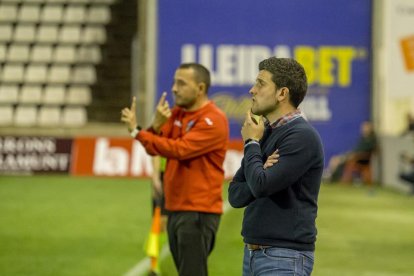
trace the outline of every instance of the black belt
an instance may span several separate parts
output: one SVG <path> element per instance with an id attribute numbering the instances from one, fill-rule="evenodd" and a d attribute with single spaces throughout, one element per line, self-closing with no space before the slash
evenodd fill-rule
<path id="1" fill-rule="evenodd" d="M 267 245 L 262 245 L 252 244 L 248 244 L 246 243 L 247 248 L 252 251 L 259 250 L 260 250 L 266 249 L 271 247 L 273 246 Z"/>

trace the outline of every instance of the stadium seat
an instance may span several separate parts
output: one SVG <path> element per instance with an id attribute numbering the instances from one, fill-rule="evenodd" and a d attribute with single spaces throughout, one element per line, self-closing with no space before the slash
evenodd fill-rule
<path id="1" fill-rule="evenodd" d="M 77 62 L 84 63 L 91 63 L 95 64 L 100 62 L 101 60 L 101 52 L 99 47 L 95 46 L 91 46 L 87 47 L 88 46 L 82 46 L 84 47 L 80 47 L 78 51 Z"/>
<path id="2" fill-rule="evenodd" d="M 76 51 L 75 47 L 69 46 L 59 46 L 55 48 L 55 49 L 53 61 L 56 63 L 74 63 L 76 60 Z"/>
<path id="3" fill-rule="evenodd" d="M 94 3 L 104 4 L 108 4 L 107 5 L 115 3 L 115 1 L 118 1 L 116 0 L 93 0 Z"/>
<path id="4" fill-rule="evenodd" d="M 70 80 L 71 72 L 71 68 L 68 66 L 58 65 L 54 65 L 49 69 L 48 79 L 47 79 L 49 83 L 68 83 Z"/>
<path id="5" fill-rule="evenodd" d="M 0 87 L 0 103 L 3 104 L 14 104 L 18 102 L 18 97 L 19 87 L 16 85 L 3 85 L 1 86 Z"/>
<path id="6" fill-rule="evenodd" d="M 62 43 L 78 43 L 80 42 L 81 34 L 81 27 L 79 26 L 63 26 L 60 31 L 59 36 L 59 42 Z"/>
<path id="7" fill-rule="evenodd" d="M 13 107 L 10 105 L 0 105 L 0 126 L 12 125 L 13 121 Z"/>
<path id="8" fill-rule="evenodd" d="M 20 7 L 18 18 L 19 22 L 38 22 L 39 20 L 40 14 L 40 10 L 39 6 L 35 5 L 25 5 Z"/>
<path id="9" fill-rule="evenodd" d="M 96 75 L 95 68 L 92 66 L 78 66 L 74 68 L 74 70 L 72 78 L 72 83 L 79 84 L 88 84 L 90 85 L 95 83 L 96 81 Z"/>
<path id="10" fill-rule="evenodd" d="M 90 8 L 88 13 L 87 22 L 90 23 L 107 24 L 110 20 L 110 12 L 108 7 L 106 6 L 94 6 Z"/>
<path id="11" fill-rule="evenodd" d="M 52 61 L 52 46 L 48 46 L 36 45 L 34 46 L 33 46 L 31 54 L 31 59 L 30 57 L 31 62 L 42 62 L 46 63 Z"/>
<path id="12" fill-rule="evenodd" d="M 16 21 L 17 17 L 17 6 L 12 4 L 13 5 L 9 5 L 1 4 L 0 7 L 0 22 L 12 22 Z"/>
<path id="13" fill-rule="evenodd" d="M 84 4 L 88 4 L 94 1 L 92 0 L 69 0 L 69 2 L 74 3 Z"/>
<path id="14" fill-rule="evenodd" d="M 12 26 L 8 24 L 9 25 L 0 25 L 0 41 L 9 42 L 11 40 L 12 34 Z"/>
<path id="15" fill-rule="evenodd" d="M 17 126 L 35 126 L 37 122 L 37 107 L 33 105 L 26 106 L 24 105 L 20 105 L 16 107 L 14 119 L 14 124 Z"/>
<path id="16" fill-rule="evenodd" d="M 51 3 L 65 3 L 69 0 L 45 0 L 46 2 Z"/>
<path id="17" fill-rule="evenodd" d="M 42 9 L 41 20 L 42 22 L 53 23 L 58 23 L 62 21 L 63 15 L 63 6 L 59 5 L 47 5 Z"/>
<path id="18" fill-rule="evenodd" d="M 92 97 L 91 96 L 91 92 L 89 87 L 87 86 L 73 86 L 68 89 L 66 103 L 70 105 L 70 104 L 77 105 L 89 105 L 91 102 Z"/>
<path id="19" fill-rule="evenodd" d="M 88 26 L 90 27 L 85 27 L 82 34 L 82 42 L 86 44 L 94 44 L 96 43 L 101 44 L 105 42 L 106 40 L 106 32 L 104 27 L 102 26 L 103 27 L 97 26 L 99 27 L 94 27 Z"/>
<path id="20" fill-rule="evenodd" d="M 46 81 L 47 71 L 47 67 L 44 65 L 29 65 L 26 70 L 25 77 L 25 81 L 28 83 L 43 83 Z"/>
<path id="21" fill-rule="evenodd" d="M 13 40 L 17 42 L 24 42 L 29 43 L 34 42 L 35 38 L 35 29 L 36 31 L 35 25 L 17 25 L 17 26 L 14 31 L 14 35 Z"/>
<path id="22" fill-rule="evenodd" d="M 83 23 L 85 20 L 85 10 L 84 6 L 68 6 L 65 11 L 64 14 L 64 22 L 67 23 Z"/>
<path id="23" fill-rule="evenodd" d="M 63 86 L 47 86 L 44 88 L 43 99 L 43 104 L 48 105 L 61 105 L 65 104 L 65 87 Z"/>
<path id="24" fill-rule="evenodd" d="M 19 103 L 28 104 L 40 104 L 42 100 L 42 87 L 37 85 L 25 85 L 20 89 Z"/>
<path id="25" fill-rule="evenodd" d="M 27 62 L 29 59 L 29 50 L 30 50 L 28 45 L 11 45 L 8 50 L 7 59 L 10 62 Z"/>
<path id="26" fill-rule="evenodd" d="M 81 107 L 65 107 L 63 110 L 62 118 L 62 122 L 64 126 L 71 127 L 81 126 L 87 123 L 87 113 L 85 108 Z"/>
<path id="27" fill-rule="evenodd" d="M 38 121 L 38 125 L 41 126 L 47 127 L 48 126 L 55 126 L 60 125 L 61 121 L 61 111 L 60 107 L 56 106 L 43 106 L 39 108 Z"/>
<path id="28" fill-rule="evenodd" d="M 24 68 L 22 65 L 14 64 L 6 64 L 3 69 L 2 72 L 2 76 L 1 80 L 4 82 L 19 82 L 23 81 L 24 72 Z"/>
<path id="29" fill-rule="evenodd" d="M 59 30 L 58 31 L 58 26 L 44 25 L 38 28 L 37 38 L 37 42 L 44 43 L 53 43 L 57 42 Z"/>
<path id="30" fill-rule="evenodd" d="M 35 3 L 42 4 L 47 0 L 26 0 L 21 2 L 30 3 Z"/>

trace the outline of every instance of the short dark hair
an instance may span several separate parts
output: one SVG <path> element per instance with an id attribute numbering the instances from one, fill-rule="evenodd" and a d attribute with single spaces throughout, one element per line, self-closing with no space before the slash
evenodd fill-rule
<path id="1" fill-rule="evenodd" d="M 304 98 L 306 94 L 307 90 L 307 79 L 305 71 L 302 65 L 295 60 L 291 58 L 282 58 L 272 57 L 259 62 L 259 70 L 264 70 L 269 71 L 272 75 L 272 80 L 275 84 L 277 89 L 284 87 L 289 88 L 290 102 L 296 109 Z"/>
<path id="2" fill-rule="evenodd" d="M 183 63 L 177 68 L 182 69 L 193 69 L 195 74 L 195 78 L 198 83 L 202 82 L 205 83 L 206 87 L 206 93 L 208 93 L 209 88 L 211 84 L 211 82 L 210 73 L 208 69 L 202 65 L 197 63 Z"/>

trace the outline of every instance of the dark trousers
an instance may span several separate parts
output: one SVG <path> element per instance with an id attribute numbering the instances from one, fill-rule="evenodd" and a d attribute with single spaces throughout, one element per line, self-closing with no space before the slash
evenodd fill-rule
<path id="1" fill-rule="evenodd" d="M 402 173 L 398 176 L 400 176 L 400 179 L 407 181 L 410 185 L 411 183 L 411 190 L 410 192 L 413 196 L 414 194 L 414 171 L 412 172 L 406 173 Z"/>
<path id="2" fill-rule="evenodd" d="M 196 212 L 170 212 L 168 219 L 168 233 L 170 249 L 177 269 L 180 276 L 208 276 L 207 263 L 207 258 L 211 252 L 214 246 L 215 238 L 218 228 L 220 220 L 220 215 L 216 214 Z"/>
<path id="3" fill-rule="evenodd" d="M 414 172 L 409 172 L 411 173 L 401 173 L 400 176 L 401 179 L 411 183 L 413 186 L 414 184 Z"/>

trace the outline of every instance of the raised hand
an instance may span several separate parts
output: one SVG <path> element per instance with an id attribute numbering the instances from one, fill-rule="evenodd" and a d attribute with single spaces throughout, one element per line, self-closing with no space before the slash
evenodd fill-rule
<path id="1" fill-rule="evenodd" d="M 166 99 L 167 92 L 163 92 L 163 93 L 157 105 L 155 115 L 153 119 L 152 126 L 155 132 L 159 132 L 161 128 L 171 115 L 171 112 L 168 101 Z"/>
<path id="2" fill-rule="evenodd" d="M 278 160 L 278 159 L 280 155 L 278 153 L 278 148 L 276 151 L 269 156 L 268 157 L 264 165 L 263 164 L 263 169 L 266 169 L 272 166 L 279 161 Z"/>
<path id="3" fill-rule="evenodd" d="M 124 108 L 121 112 L 121 121 L 125 123 L 127 125 L 128 129 L 130 132 L 137 127 L 136 114 L 135 112 L 136 108 L 136 99 L 134 96 L 130 108 Z"/>
<path id="4" fill-rule="evenodd" d="M 243 140 L 244 141 L 248 139 L 260 140 L 262 137 L 265 129 L 264 124 L 263 118 L 261 115 L 257 121 L 255 118 L 253 122 L 252 115 L 250 109 L 249 109 L 246 115 L 245 121 L 242 127 L 241 132 Z"/>

